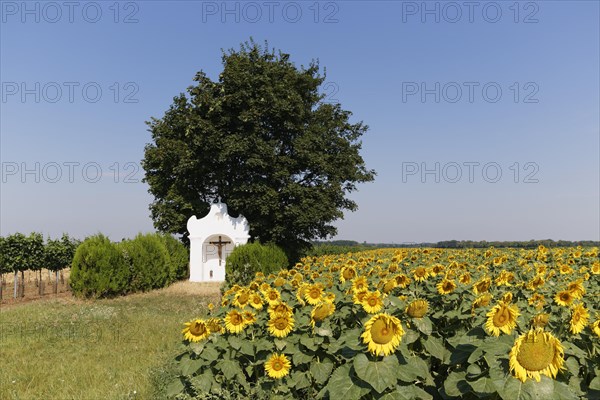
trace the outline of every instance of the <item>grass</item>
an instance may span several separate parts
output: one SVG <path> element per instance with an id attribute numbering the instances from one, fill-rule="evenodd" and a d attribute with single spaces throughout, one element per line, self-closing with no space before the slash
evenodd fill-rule
<path id="1" fill-rule="evenodd" d="M 67 399 L 151 399 L 164 397 L 164 391 L 175 374 L 172 359 L 177 354 L 182 339 L 181 332 L 183 322 L 206 314 L 208 302 L 218 302 L 218 287 L 180 281 L 165 289 L 113 299 L 89 301 L 77 300 L 72 298 L 40 301 L 1 307 L 0 312 L 0 399 L 32 399 L 36 398 Z"/>

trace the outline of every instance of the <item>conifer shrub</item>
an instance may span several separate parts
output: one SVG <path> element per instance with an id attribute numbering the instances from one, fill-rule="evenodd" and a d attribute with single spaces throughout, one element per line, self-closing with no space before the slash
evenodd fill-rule
<path id="1" fill-rule="evenodd" d="M 245 285 L 249 283 L 255 276 L 258 271 L 266 275 L 288 268 L 288 259 L 284 251 L 276 245 L 271 243 L 266 244 L 262 244 L 258 242 L 253 242 L 236 247 L 226 260 L 226 285 L 238 284 Z"/>
<path id="2" fill-rule="evenodd" d="M 76 251 L 73 260 L 70 273 L 70 285 L 75 295 L 86 297 L 110 297 L 127 293 L 131 276 L 130 268 L 121 250 L 104 235 L 99 234 L 86 238 Z"/>
<path id="3" fill-rule="evenodd" d="M 133 239 L 124 241 L 120 244 L 123 254 L 129 265 L 131 272 L 130 291 L 146 291 L 167 286 L 171 281 L 171 259 L 164 241 L 159 234 L 139 234 Z"/>
<path id="4" fill-rule="evenodd" d="M 160 236 L 168 251 L 170 258 L 170 282 L 172 282 L 189 278 L 189 254 L 188 250 L 182 242 L 171 235 L 165 234 Z"/>

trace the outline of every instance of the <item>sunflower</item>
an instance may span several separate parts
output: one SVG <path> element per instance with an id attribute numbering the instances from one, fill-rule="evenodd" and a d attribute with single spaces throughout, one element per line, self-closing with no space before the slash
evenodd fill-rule
<path id="1" fill-rule="evenodd" d="M 310 322 L 312 327 L 314 328 L 316 324 L 322 322 L 326 318 L 330 316 L 334 313 L 336 308 L 334 304 L 329 302 L 323 302 L 313 308 L 311 312 L 311 320 Z"/>
<path id="2" fill-rule="evenodd" d="M 268 283 L 264 282 L 265 283 L 260 284 L 259 288 L 262 293 L 264 294 L 271 289 L 271 287 Z"/>
<path id="3" fill-rule="evenodd" d="M 524 382 L 529 378 L 534 379 L 539 382 L 542 374 L 554 379 L 559 371 L 563 368 L 564 358 L 564 351 L 560 341 L 551 334 L 540 329 L 535 330 L 531 330 L 521 336 L 515 341 L 514 345 L 509 354 L 509 367 L 511 372 L 514 372 L 515 377 Z"/>
<path id="4" fill-rule="evenodd" d="M 269 306 L 268 312 L 270 317 L 272 317 L 277 314 L 285 314 L 289 315 L 293 314 L 292 308 L 285 303 L 284 302 L 280 302 L 276 304 L 274 304 Z"/>
<path id="5" fill-rule="evenodd" d="M 383 285 L 383 289 L 382 289 L 384 293 L 389 294 L 393 289 L 397 287 L 397 284 L 395 278 L 392 278 L 388 280 Z"/>
<path id="6" fill-rule="evenodd" d="M 408 276 L 404 274 L 400 274 L 395 277 L 397 285 L 401 288 L 405 288 L 409 283 L 410 285 L 411 280 Z"/>
<path id="7" fill-rule="evenodd" d="M 576 334 L 580 333 L 585 327 L 588 323 L 589 317 L 589 313 L 583 304 L 578 304 L 573 307 L 571 316 L 570 325 L 570 329 L 569 327 L 571 333 Z"/>
<path id="8" fill-rule="evenodd" d="M 251 294 L 249 302 L 250 306 L 257 310 L 261 310 L 263 307 L 263 301 L 261 297 L 258 293 Z"/>
<path id="9" fill-rule="evenodd" d="M 276 379 L 280 379 L 289 374 L 291 366 L 291 362 L 286 355 L 274 353 L 265 363 L 265 370 L 269 377 Z"/>
<path id="10" fill-rule="evenodd" d="M 224 327 L 222 325 L 222 320 L 219 318 L 211 318 L 206 321 L 209 331 L 212 333 L 224 333 L 225 331 Z"/>
<path id="11" fill-rule="evenodd" d="M 383 307 L 383 303 L 380 292 L 377 290 L 373 292 L 366 292 L 366 293 L 361 302 L 361 304 L 366 312 L 370 314 L 374 314 L 379 312 Z"/>
<path id="12" fill-rule="evenodd" d="M 533 328 L 543 328 L 548 324 L 550 316 L 546 313 L 541 313 L 532 318 L 531 324 Z"/>
<path id="13" fill-rule="evenodd" d="M 528 299 L 528 304 L 530 305 L 534 305 L 536 309 L 540 309 L 544 306 L 545 302 L 545 296 L 541 294 L 537 293 L 534 293 L 533 296 Z"/>
<path id="14" fill-rule="evenodd" d="M 360 276 L 355 278 L 352 280 L 352 287 L 351 287 L 353 292 L 358 292 L 366 290 L 368 290 L 368 282 L 366 277 L 364 276 Z"/>
<path id="15" fill-rule="evenodd" d="M 293 316 L 289 314 L 282 314 L 276 314 L 271 317 L 267 324 L 268 330 L 270 334 L 276 337 L 281 338 L 286 337 L 292 330 L 294 326 L 294 321 Z"/>
<path id="16" fill-rule="evenodd" d="M 416 299 L 409 304 L 405 310 L 408 315 L 413 318 L 421 318 L 428 312 L 429 308 L 429 304 L 427 300 L 423 299 Z"/>
<path id="17" fill-rule="evenodd" d="M 585 289 L 583 286 L 583 282 L 582 280 L 578 280 L 568 284 L 567 289 L 576 299 L 581 299 L 585 293 Z"/>
<path id="18" fill-rule="evenodd" d="M 271 288 L 264 293 L 265 298 L 269 305 L 277 304 L 280 301 L 281 297 L 280 293 L 277 289 Z"/>
<path id="19" fill-rule="evenodd" d="M 243 311 L 244 324 L 246 325 L 250 325 L 256 322 L 257 319 L 255 313 L 251 311 L 245 311 L 244 313 Z"/>
<path id="20" fill-rule="evenodd" d="M 279 277 L 274 280 L 273 285 L 276 287 L 280 287 L 284 285 L 285 285 L 286 281 L 287 280 L 282 277 Z"/>
<path id="21" fill-rule="evenodd" d="M 545 284 L 545 281 L 543 275 L 539 274 L 538 273 L 529 283 L 528 281 L 527 287 L 531 290 L 535 290 Z"/>
<path id="22" fill-rule="evenodd" d="M 476 295 L 482 294 L 488 291 L 491 285 L 491 278 L 487 277 L 485 277 L 480 280 L 473 285 L 473 290 Z"/>
<path id="23" fill-rule="evenodd" d="M 554 299 L 557 304 L 561 306 L 570 306 L 572 302 L 573 302 L 575 298 L 571 292 L 567 290 L 564 290 L 557 293 Z"/>
<path id="24" fill-rule="evenodd" d="M 405 333 L 398 318 L 384 313 L 373 316 L 365 325 L 365 330 L 361 336 L 364 344 L 368 344 L 368 350 L 375 355 L 382 355 L 386 356 L 394 352 L 399 345 L 402 337 Z"/>
<path id="25" fill-rule="evenodd" d="M 470 284 L 471 280 L 471 276 L 470 273 L 466 272 L 459 277 L 459 282 L 462 284 L 466 284 L 464 285 Z"/>
<path id="26" fill-rule="evenodd" d="M 450 280 L 445 278 L 440 282 L 436 285 L 439 294 L 445 295 L 453 292 L 456 288 L 456 283 L 452 280 Z"/>
<path id="27" fill-rule="evenodd" d="M 501 285 L 511 286 L 511 284 L 514 280 L 514 274 L 505 270 L 502 270 L 499 275 L 496 279 L 495 282 L 497 286 L 503 286 Z"/>
<path id="28" fill-rule="evenodd" d="M 473 303 L 473 308 L 486 307 L 489 305 L 493 297 L 493 295 L 488 292 L 486 292 L 476 298 Z"/>
<path id="29" fill-rule="evenodd" d="M 226 329 L 231 333 L 237 334 L 241 332 L 245 328 L 246 324 L 243 315 L 238 311 L 234 309 L 229 312 L 224 318 L 225 324 Z"/>
<path id="30" fill-rule="evenodd" d="M 362 291 L 354 293 L 352 298 L 354 304 L 361 305 L 363 300 L 369 292 L 366 291 Z"/>
<path id="31" fill-rule="evenodd" d="M 340 271 L 340 275 L 339 279 L 341 283 L 345 283 L 347 280 L 351 280 L 357 276 L 356 271 L 354 267 L 353 266 L 345 265 Z M 354 260 L 350 260 L 348 261 L 352 261 Z"/>
<path id="32" fill-rule="evenodd" d="M 296 298 L 300 305 L 304 305 L 306 304 L 304 300 L 304 298 L 306 290 L 310 285 L 306 283 L 301 283 L 298 288 L 296 292 Z"/>
<path id="33" fill-rule="evenodd" d="M 428 271 L 425 267 L 417 267 L 412 271 L 414 280 L 418 282 L 424 282 L 430 275 Z"/>
<path id="34" fill-rule="evenodd" d="M 184 335 L 184 339 L 193 342 L 198 342 L 208 337 L 210 333 L 208 326 L 205 320 L 197 319 L 186 323 L 185 324 L 186 327 L 181 331 Z"/>
<path id="35" fill-rule="evenodd" d="M 513 295 L 512 292 L 507 292 L 502 296 L 501 300 L 505 302 L 506 303 L 511 303 L 513 299 Z"/>
<path id="36" fill-rule="evenodd" d="M 242 309 L 244 309 L 249 303 L 251 296 L 250 290 L 244 289 L 243 290 L 239 290 L 235 295 L 234 299 L 233 304 L 234 305 Z"/>
<path id="37" fill-rule="evenodd" d="M 315 305 L 319 303 L 323 300 L 323 291 L 324 287 L 322 283 L 317 283 L 308 286 L 305 290 L 305 298 L 308 303 L 312 305 Z"/>
<path id="38" fill-rule="evenodd" d="M 486 329 L 492 336 L 499 336 L 501 331 L 502 332 L 509 335 L 516 326 L 516 320 L 519 315 L 518 307 L 502 301 L 498 301 L 500 302 L 495 306 L 486 314 L 488 318 L 485 324 Z"/>
<path id="39" fill-rule="evenodd" d="M 590 329 L 600 338 L 600 319 L 599 319 L 594 322 L 594 323 L 590 325 Z"/>
<path id="40" fill-rule="evenodd" d="M 600 262 L 594 262 L 592 265 L 591 270 L 592 274 L 596 275 L 600 274 Z"/>
<path id="41" fill-rule="evenodd" d="M 443 273 L 445 268 L 444 266 L 440 264 L 435 264 L 431 269 L 430 274 L 433 276 L 435 276 Z M 452 265 L 449 266 L 452 267 Z"/>
<path id="42" fill-rule="evenodd" d="M 335 294 L 331 292 L 330 293 L 326 293 L 323 297 L 324 302 L 326 302 L 333 303 L 335 300 Z"/>

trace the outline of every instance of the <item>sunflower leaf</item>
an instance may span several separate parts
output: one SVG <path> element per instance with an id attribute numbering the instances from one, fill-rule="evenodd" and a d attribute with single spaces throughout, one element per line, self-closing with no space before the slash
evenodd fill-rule
<path id="1" fill-rule="evenodd" d="M 209 347 L 206 347 L 200 355 L 200 357 L 207 361 L 211 362 L 216 360 L 219 356 L 219 355 L 218 351 L 213 348 Z"/>
<path id="2" fill-rule="evenodd" d="M 232 335 L 227 338 L 229 343 L 235 350 L 239 350 L 242 344 L 242 339 L 239 338 L 239 337 Z"/>
<path id="3" fill-rule="evenodd" d="M 442 340 L 433 336 L 429 336 L 423 344 L 428 353 L 444 362 L 448 361 L 450 352 L 444 347 Z"/>
<path id="4" fill-rule="evenodd" d="M 576 376 L 579 374 L 579 364 L 576 358 L 574 357 L 570 357 L 566 359 L 565 364 L 566 367 L 570 373 Z"/>
<path id="5" fill-rule="evenodd" d="M 199 389 L 201 393 L 210 393 L 211 387 L 214 381 L 214 377 L 211 371 L 209 370 L 191 379 L 191 382 L 195 388 Z"/>
<path id="6" fill-rule="evenodd" d="M 385 357 L 380 361 L 369 361 L 365 354 L 359 354 L 354 360 L 354 368 L 358 377 L 373 387 L 378 393 L 382 393 L 386 389 L 394 387 L 397 383 L 396 372 L 400 366 L 397 359 L 394 355 Z"/>
<path id="7" fill-rule="evenodd" d="M 347 400 L 358 400 L 370 391 L 370 389 L 364 385 L 362 385 L 354 380 L 351 375 L 351 364 L 343 364 L 334 371 L 328 383 L 327 388 L 331 398 L 337 398 Z"/>
<path id="8" fill-rule="evenodd" d="M 422 317 L 424 318 L 414 318 L 413 317 L 412 322 L 417 328 L 417 329 L 423 333 L 428 336 L 431 335 L 432 331 L 432 324 L 431 320 L 427 317 Z"/>
<path id="9" fill-rule="evenodd" d="M 313 377 L 317 383 L 321 384 L 325 383 L 330 376 L 333 369 L 333 363 L 326 359 L 323 362 L 313 363 L 310 368 L 310 372 Z"/>
<path id="10" fill-rule="evenodd" d="M 222 372 L 226 379 L 230 380 L 234 378 L 237 374 L 242 373 L 239 363 L 233 360 L 229 359 L 227 360 L 223 360 L 216 364 L 216 368 Z"/>
<path id="11" fill-rule="evenodd" d="M 184 389 L 184 385 L 179 377 L 176 380 L 170 383 L 166 390 L 166 394 L 168 397 L 172 397 L 176 395 L 181 393 Z"/>
<path id="12" fill-rule="evenodd" d="M 469 383 L 473 389 L 476 394 L 481 395 L 488 395 L 492 394 L 496 392 L 496 388 L 492 380 L 486 377 L 481 378 Z"/>
<path id="13" fill-rule="evenodd" d="M 451 397 L 458 397 L 472 390 L 465 378 L 467 373 L 463 372 L 454 372 L 450 373 L 444 382 L 443 386 L 446 394 Z"/>

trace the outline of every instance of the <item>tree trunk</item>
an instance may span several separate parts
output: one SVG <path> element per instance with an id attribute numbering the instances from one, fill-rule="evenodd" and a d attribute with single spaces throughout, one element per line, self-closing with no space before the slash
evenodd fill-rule
<path id="1" fill-rule="evenodd" d="M 13 298 L 17 299 L 18 281 L 18 273 L 16 270 L 14 273 L 14 291 Z"/>
<path id="2" fill-rule="evenodd" d="M 21 271 L 21 296 L 22 298 L 25 297 L 25 284 L 24 271 Z"/>
<path id="3" fill-rule="evenodd" d="M 39 274 L 39 282 L 40 280 L 39 292 L 40 296 L 43 296 L 44 294 L 44 282 L 42 276 L 42 272 L 40 269 Z"/>
<path id="4" fill-rule="evenodd" d="M 59 273 L 58 269 L 55 273 L 54 289 L 54 293 L 57 294 L 58 292 L 58 285 Z"/>

